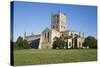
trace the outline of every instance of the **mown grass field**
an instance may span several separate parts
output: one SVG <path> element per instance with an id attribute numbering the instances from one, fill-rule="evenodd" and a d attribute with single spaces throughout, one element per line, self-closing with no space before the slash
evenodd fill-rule
<path id="1" fill-rule="evenodd" d="M 97 50 L 95 49 L 75 49 L 61 50 L 49 50 L 51 49 L 45 50 L 47 49 L 42 50 L 28 49 L 24 49 L 22 50 L 14 50 L 14 63 L 15 67 L 17 65 L 29 65 L 44 64 L 49 64 L 62 63 L 77 62 L 92 61 L 96 61 L 97 59 Z"/>

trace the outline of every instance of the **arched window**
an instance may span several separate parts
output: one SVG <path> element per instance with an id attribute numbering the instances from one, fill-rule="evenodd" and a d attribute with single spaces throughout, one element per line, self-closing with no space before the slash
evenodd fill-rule
<path id="1" fill-rule="evenodd" d="M 45 39 L 46 37 L 46 32 L 45 34 Z"/>
<path id="2" fill-rule="evenodd" d="M 69 46 L 71 46 L 71 42 L 69 42 Z"/>
<path id="3" fill-rule="evenodd" d="M 49 41 L 49 31 L 47 36 L 48 38 L 48 43 Z"/>
<path id="4" fill-rule="evenodd" d="M 58 25 L 56 25 L 56 28 L 58 28 Z"/>

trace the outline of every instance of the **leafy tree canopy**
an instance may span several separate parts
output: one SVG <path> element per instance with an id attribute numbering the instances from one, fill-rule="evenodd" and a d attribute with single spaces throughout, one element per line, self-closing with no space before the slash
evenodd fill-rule
<path id="1" fill-rule="evenodd" d="M 32 47 L 28 44 L 27 40 L 24 40 L 20 35 L 17 39 L 16 44 L 17 48 L 24 48 L 25 49 L 30 48 Z"/>
<path id="2" fill-rule="evenodd" d="M 84 43 L 82 44 L 86 47 L 89 46 L 89 48 L 97 48 L 97 39 L 92 36 L 88 36 L 87 38 L 86 36 Z"/>
<path id="3" fill-rule="evenodd" d="M 59 37 L 55 37 L 54 40 L 53 45 L 53 49 L 59 48 L 60 49 L 64 49 L 65 43 L 64 39 L 62 38 L 64 37 L 57 38 Z"/>

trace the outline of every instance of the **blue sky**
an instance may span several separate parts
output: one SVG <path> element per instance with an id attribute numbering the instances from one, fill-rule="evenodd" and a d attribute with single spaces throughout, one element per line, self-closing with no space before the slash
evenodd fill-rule
<path id="1" fill-rule="evenodd" d="M 73 29 L 79 32 L 83 32 L 85 36 L 85 37 L 90 35 L 96 37 L 97 39 L 97 7 L 95 6 L 89 6 L 75 5 L 61 4 L 57 4 L 43 3 L 29 2 L 15 1 L 14 4 L 14 11 L 13 15 L 14 19 L 13 25 L 14 23 L 14 30 L 13 28 L 14 32 L 13 30 L 14 34 L 13 32 L 14 38 L 14 40 L 15 42 L 18 36 L 23 36 L 25 31 L 28 34 L 26 35 L 30 35 L 32 31 L 35 34 L 39 34 L 47 27 L 49 27 L 50 29 L 51 23 L 51 14 L 54 13 L 58 12 L 59 11 L 65 14 L 66 15 L 67 23 L 67 30 L 72 29 Z"/>

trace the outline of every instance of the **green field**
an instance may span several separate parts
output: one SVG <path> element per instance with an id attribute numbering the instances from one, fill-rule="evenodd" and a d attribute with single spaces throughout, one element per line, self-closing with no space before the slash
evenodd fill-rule
<path id="1" fill-rule="evenodd" d="M 92 61 L 96 61 L 97 59 L 97 50 L 95 49 L 75 49 L 61 50 L 49 50 L 51 49 L 45 50 L 47 49 L 41 50 L 29 49 L 25 49 L 23 50 L 14 50 L 14 65 L 30 65 L 43 64 L 47 64 L 62 63 L 77 62 Z"/>

